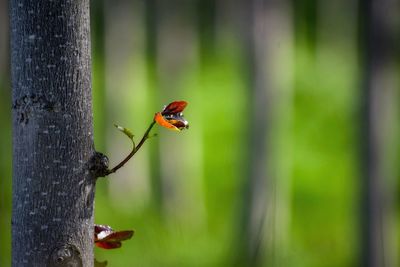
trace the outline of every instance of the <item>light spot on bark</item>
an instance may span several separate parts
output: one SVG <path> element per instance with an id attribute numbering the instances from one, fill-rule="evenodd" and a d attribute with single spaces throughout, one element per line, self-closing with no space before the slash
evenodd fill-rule
<path id="1" fill-rule="evenodd" d="M 60 166 L 61 169 L 67 169 L 67 166 L 65 165 Z"/>
<path id="2" fill-rule="evenodd" d="M 48 229 L 48 225 L 42 225 L 40 229 L 43 230 L 44 230 Z"/>
<path id="3" fill-rule="evenodd" d="M 43 132 L 44 134 L 48 134 L 50 132 L 48 130 L 44 130 Z"/>
<path id="4" fill-rule="evenodd" d="M 48 193 L 46 192 L 41 192 L 42 197 L 43 196 L 47 196 Z"/>

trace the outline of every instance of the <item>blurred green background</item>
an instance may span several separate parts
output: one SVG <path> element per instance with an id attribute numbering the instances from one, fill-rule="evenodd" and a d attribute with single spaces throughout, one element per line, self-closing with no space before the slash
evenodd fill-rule
<path id="1" fill-rule="evenodd" d="M 118 230 L 135 229 L 135 237 L 116 250 L 95 249 L 97 261 L 108 261 L 108 266 L 252 266 L 315 267 L 360 266 L 363 256 L 365 217 L 363 192 L 370 167 L 363 160 L 363 147 L 368 146 L 362 122 L 364 97 L 363 86 L 369 49 L 363 36 L 368 34 L 368 17 L 359 1 L 329 1 L 303 0 L 264 1 L 265 6 L 256 6 L 263 1 L 193 0 L 184 1 L 128 0 L 104 1 L 92 0 L 92 56 L 94 119 L 96 148 L 109 156 L 112 167 L 129 152 L 131 142 L 112 126 L 114 122 L 131 129 L 138 139 L 143 134 L 155 113 L 172 100 L 186 100 L 189 104 L 184 113 L 190 124 L 190 130 L 177 133 L 156 127 L 158 137 L 150 139 L 139 153 L 121 170 L 96 184 L 96 224 L 107 224 Z M 382 81 L 385 88 L 383 109 L 376 110 L 380 132 L 379 158 L 383 163 L 379 173 L 385 199 L 382 212 L 382 246 L 387 266 L 399 266 L 400 219 L 399 214 L 399 83 L 399 54 L 397 50 L 385 62 Z M 7 1 L 0 0 L 0 9 L 0 266 L 10 266 L 11 168 L 11 101 Z"/>

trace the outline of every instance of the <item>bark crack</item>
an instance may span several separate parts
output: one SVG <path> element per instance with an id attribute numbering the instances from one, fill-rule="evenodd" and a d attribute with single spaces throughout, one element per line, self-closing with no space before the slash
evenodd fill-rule
<path id="1" fill-rule="evenodd" d="M 45 95 L 39 94 L 31 94 L 29 95 L 25 95 L 21 97 L 14 101 L 12 108 L 14 110 L 18 113 L 16 117 L 18 123 L 24 125 L 28 124 L 30 118 L 35 110 L 42 112 L 44 111 L 49 112 L 58 112 L 62 109 L 60 103 L 46 99 Z"/>

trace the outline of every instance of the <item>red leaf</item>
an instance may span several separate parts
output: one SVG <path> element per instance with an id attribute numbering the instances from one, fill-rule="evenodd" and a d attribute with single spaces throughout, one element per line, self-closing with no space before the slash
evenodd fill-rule
<path id="1" fill-rule="evenodd" d="M 121 247 L 121 241 L 123 241 L 129 239 L 133 236 L 134 232 L 134 231 L 130 230 L 120 231 L 114 231 L 110 226 L 106 225 L 95 225 L 94 237 L 95 245 L 98 247 L 105 249 L 112 249 Z"/>
<path id="2" fill-rule="evenodd" d="M 133 236 L 134 231 L 128 230 L 124 231 L 108 232 L 110 231 L 100 233 L 98 236 L 98 241 L 116 242 L 123 241 L 129 239 Z M 105 233 L 103 236 L 101 235 L 104 233 Z"/>
<path id="3" fill-rule="evenodd" d="M 163 115 L 170 114 L 175 114 L 179 113 L 183 111 L 187 105 L 187 102 L 185 101 L 175 101 L 169 104 L 163 109 L 162 113 Z"/>
<path id="4" fill-rule="evenodd" d="M 179 131 L 185 129 L 189 128 L 189 124 L 184 117 L 182 112 L 185 108 L 187 106 L 187 102 L 185 101 L 175 101 L 165 106 L 162 112 L 157 112 L 154 117 L 154 121 L 159 124 L 159 125 L 171 130 Z"/>
<path id="5" fill-rule="evenodd" d="M 95 224 L 94 228 L 95 232 L 95 236 L 102 231 L 113 231 L 113 230 L 110 226 L 106 225 L 101 225 Z"/>
<path id="6" fill-rule="evenodd" d="M 122 244 L 121 242 L 95 242 L 95 245 L 100 248 L 107 249 L 112 249 L 119 248 L 123 245 Z"/>

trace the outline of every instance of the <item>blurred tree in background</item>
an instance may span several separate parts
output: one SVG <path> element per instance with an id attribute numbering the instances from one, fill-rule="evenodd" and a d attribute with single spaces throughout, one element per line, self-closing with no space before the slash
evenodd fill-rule
<path id="1" fill-rule="evenodd" d="M 122 158 L 129 144 L 111 125 L 116 122 L 129 128 L 137 135 L 143 132 L 154 113 L 172 100 L 185 99 L 190 103 L 185 113 L 191 129 L 178 135 L 158 129 L 159 136 L 150 140 L 141 152 L 120 171 L 108 179 L 98 180 L 96 196 L 96 223 L 112 225 L 119 229 L 136 229 L 135 237 L 116 251 L 95 250 L 97 260 L 107 260 L 110 266 L 289 266 L 297 267 L 378 266 L 399 266 L 400 227 L 399 138 L 399 1 L 381 1 L 253 0 L 249 1 L 207 0 L 170 1 L 152 0 L 93 0 L 91 4 L 95 147 L 109 155 L 111 167 Z M 9 72 L 7 2 L 0 0 L 0 140 L 0 266 L 10 266 L 11 163 L 10 90 Z"/>
<path id="2" fill-rule="evenodd" d="M 397 228 L 394 222 L 396 215 L 395 202 L 396 196 L 397 174 L 398 157 L 392 157 L 398 153 L 398 123 L 399 119 L 398 112 L 398 91 L 399 83 L 396 79 L 399 71 L 398 67 L 399 37 L 396 33 L 399 28 L 399 22 L 396 18 L 400 8 L 400 3 L 396 1 L 382 1 L 370 0 L 368 1 L 360 1 L 360 10 L 366 15 L 361 18 L 360 29 L 361 73 L 361 126 L 360 130 L 362 179 L 361 194 L 362 210 L 363 214 L 361 218 L 362 230 L 362 266 L 376 267 L 381 266 L 396 266 L 400 263 L 398 257 L 399 247 L 393 234 Z"/>

